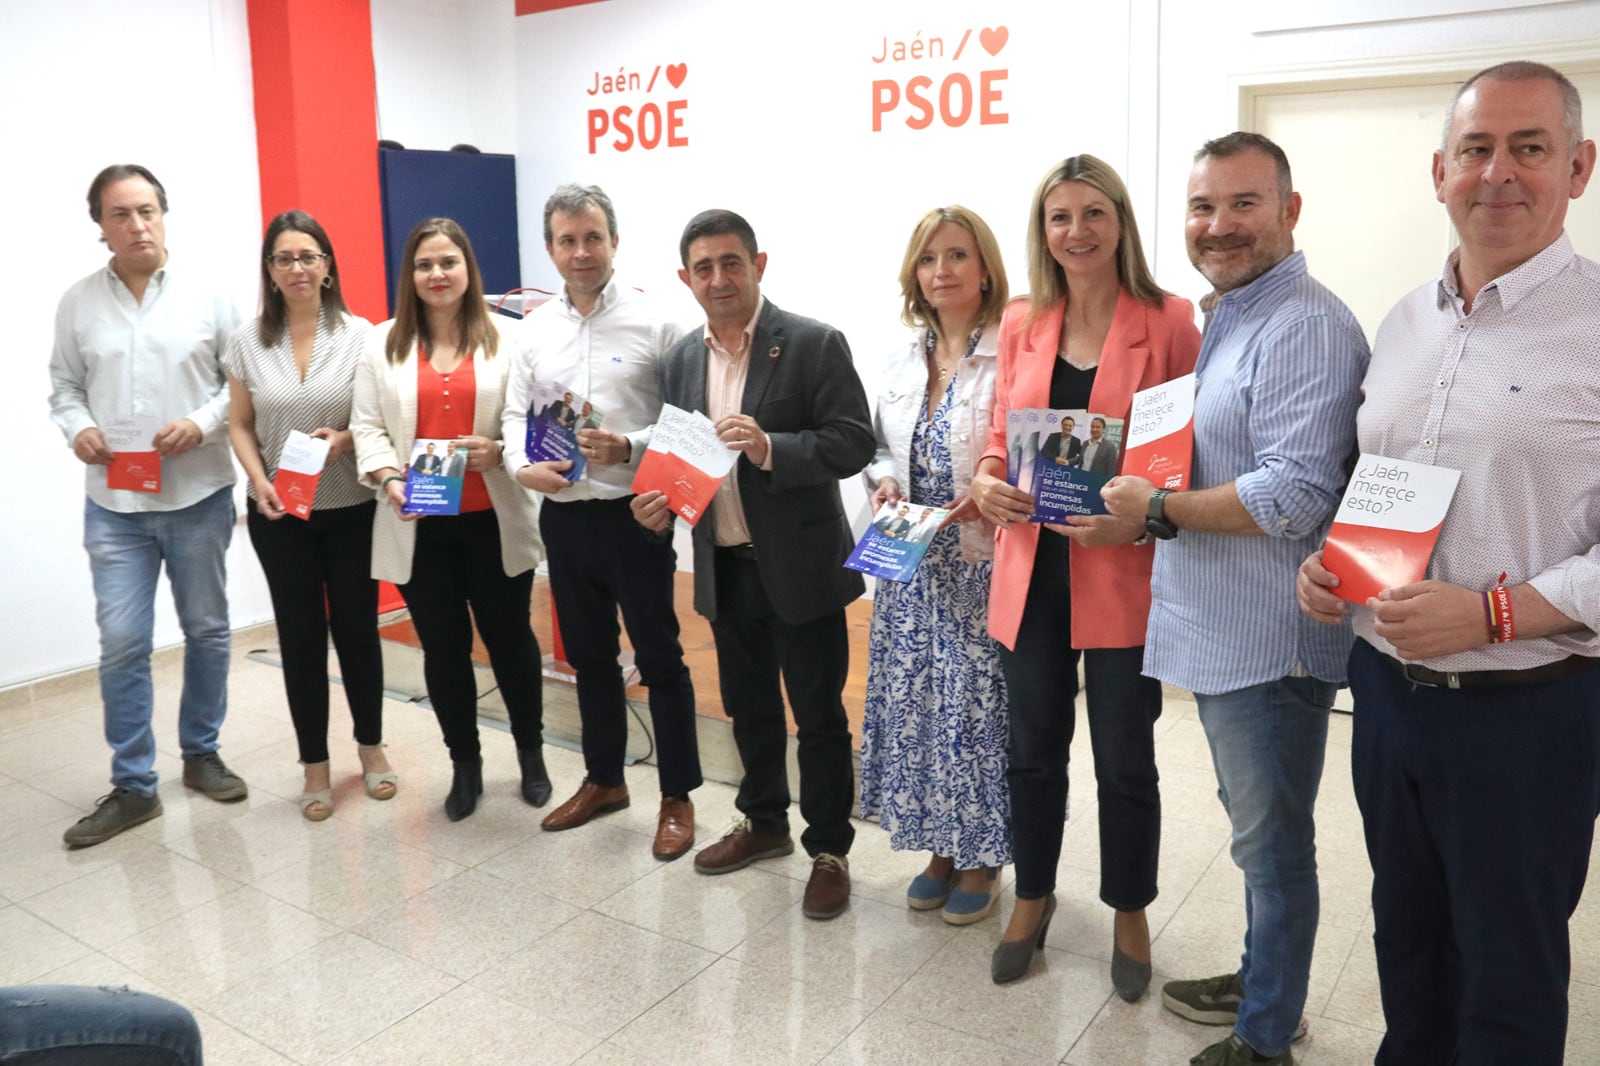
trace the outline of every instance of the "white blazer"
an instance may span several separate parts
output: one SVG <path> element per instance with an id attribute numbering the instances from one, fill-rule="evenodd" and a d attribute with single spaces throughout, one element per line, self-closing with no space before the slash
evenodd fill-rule
<path id="1" fill-rule="evenodd" d="M 374 473 L 387 467 L 404 470 L 416 436 L 418 359 L 415 354 L 399 365 L 390 365 L 384 350 L 392 324 L 389 320 L 371 329 L 356 374 L 350 427 L 353 434 L 358 473 L 361 482 L 376 489 L 379 504 L 374 518 L 372 577 L 402 585 L 410 580 L 417 524 L 399 519 Z M 503 568 L 507 576 L 516 576 L 539 565 L 545 554 L 538 527 L 537 506 L 532 494 L 509 476 L 500 463 L 482 471 L 500 530 Z M 501 351 L 491 360 L 474 351 L 475 398 L 473 424 L 475 434 L 500 441 L 506 372 L 511 365 L 511 337 L 501 330 Z M 425 516 L 416 521 L 442 520 Z"/>
<path id="2" fill-rule="evenodd" d="M 926 330 L 918 329 L 886 362 L 883 387 L 876 399 L 873 421 L 878 452 L 863 474 L 869 494 L 885 476 L 893 476 L 905 492 L 910 490 L 910 448 L 916 424 L 926 405 L 928 373 L 924 345 Z M 949 441 L 957 496 L 967 493 L 977 461 L 987 445 L 994 398 L 997 366 L 996 355 L 1000 330 L 998 323 L 986 327 L 975 350 L 958 363 L 956 383 L 949 415 Z M 959 528 L 964 558 L 971 562 L 994 557 L 994 526 L 984 520 L 963 523 Z M 951 501 L 917 500 L 932 505 L 943 505 Z"/>

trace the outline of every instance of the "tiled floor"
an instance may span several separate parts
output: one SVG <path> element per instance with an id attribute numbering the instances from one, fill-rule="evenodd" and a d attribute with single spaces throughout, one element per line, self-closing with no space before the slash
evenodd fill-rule
<path id="1" fill-rule="evenodd" d="M 629 770 L 636 806 L 572 833 L 546 834 L 516 793 L 516 762 L 509 735 L 485 729 L 487 795 L 474 818 L 452 826 L 439 809 L 449 772 L 431 715 L 413 705 L 389 704 L 387 732 L 402 791 L 388 804 L 363 797 L 352 742 L 335 744 L 336 816 L 321 825 L 304 822 L 295 806 L 301 778 L 276 670 L 238 656 L 223 753 L 253 787 L 247 802 L 224 806 L 187 794 L 178 782 L 174 719 L 181 668 L 163 665 L 156 673 L 164 816 L 102 846 L 69 853 L 59 835 L 104 789 L 106 760 L 93 681 L 0 712 L 0 982 L 124 983 L 180 1000 L 198 1015 L 210 1064 L 438 1064 L 823 1063 L 1064 1063 L 1080 1066 L 1179 1064 L 1219 1034 L 1164 1013 L 1155 996 L 1129 1007 L 1109 992 L 1110 913 L 1096 900 L 1097 858 L 1093 784 L 1081 738 L 1058 892 L 1061 904 L 1044 958 L 1025 981 L 1001 989 L 987 978 L 998 918 L 960 930 L 903 907 L 903 890 L 920 859 L 891 853 L 877 827 L 862 823 L 852 859 L 856 898 L 846 915 L 828 924 L 805 920 L 798 907 L 808 863 L 798 855 L 717 879 L 698 876 L 688 861 L 662 865 L 648 855 L 656 796 L 650 767 Z M 1160 897 L 1150 910 L 1158 975 L 1204 976 L 1235 964 L 1243 925 L 1242 882 L 1231 864 L 1202 730 L 1190 702 L 1171 700 L 1158 726 L 1165 813 Z M 1370 1063 L 1382 1026 L 1366 896 L 1370 882 L 1348 771 L 1350 719 L 1335 715 L 1319 811 L 1323 904 L 1308 1007 L 1313 1037 L 1296 1055 L 1307 1066 Z M 1600 905 L 1583 907 L 1575 919 L 1570 1063 L 1600 1062 Z M 731 787 L 710 783 L 696 795 L 702 844 L 714 840 L 733 815 Z M 547 758 L 561 799 L 582 776 L 578 756 L 550 747 Z"/>

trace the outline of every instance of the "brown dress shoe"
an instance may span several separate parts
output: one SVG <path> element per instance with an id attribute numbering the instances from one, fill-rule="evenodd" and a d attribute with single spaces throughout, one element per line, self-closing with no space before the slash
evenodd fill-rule
<path id="1" fill-rule="evenodd" d="M 692 801 L 667 797 L 662 798 L 657 829 L 651 851 L 656 859 L 666 861 L 680 857 L 692 847 L 695 839 L 694 809 Z"/>
<path id="2" fill-rule="evenodd" d="M 585 778 L 574 796 L 554 810 L 542 820 L 541 825 L 544 830 L 555 831 L 565 830 L 582 826 L 598 815 L 626 808 L 631 804 L 626 784 L 614 787 L 602 787 Z"/>
<path id="3" fill-rule="evenodd" d="M 739 819 L 721 840 L 696 854 L 694 864 L 697 871 L 704 874 L 721 874 L 741 869 L 760 859 L 790 855 L 794 849 L 793 839 L 787 834 L 768 834 L 754 832 L 748 819 Z"/>
<path id="4" fill-rule="evenodd" d="M 844 856 L 823 853 L 816 856 L 810 877 L 803 896 L 802 910 L 806 917 L 822 920 L 835 918 L 848 907 L 850 898 L 850 881 L 848 859 Z"/>

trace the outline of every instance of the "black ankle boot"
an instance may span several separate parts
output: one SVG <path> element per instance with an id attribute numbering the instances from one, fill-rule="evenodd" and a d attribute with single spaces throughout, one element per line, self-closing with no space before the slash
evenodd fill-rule
<path id="1" fill-rule="evenodd" d="M 521 774 L 521 795 L 527 803 L 537 808 L 542 807 L 548 803 L 552 794 L 552 787 L 544 763 L 541 747 L 517 750 Z"/>
<path id="2" fill-rule="evenodd" d="M 474 813 L 478 797 L 483 792 L 482 773 L 482 759 L 478 758 L 468 762 L 454 761 L 452 784 L 444 804 L 444 809 L 448 819 L 453 822 L 462 820 Z"/>

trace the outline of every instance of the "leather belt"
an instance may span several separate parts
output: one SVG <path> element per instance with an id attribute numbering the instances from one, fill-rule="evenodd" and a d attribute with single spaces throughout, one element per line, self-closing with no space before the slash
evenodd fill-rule
<path id="1" fill-rule="evenodd" d="M 1491 670 L 1456 672 L 1437 671 L 1417 664 L 1408 664 L 1389 659 L 1407 680 L 1422 686 L 1453 689 L 1495 687 L 1519 687 L 1552 681 L 1568 675 L 1590 669 L 1600 663 L 1600 659 L 1575 654 L 1541 666 L 1519 670 Z"/>
<path id="2" fill-rule="evenodd" d="M 745 560 L 756 560 L 756 550 L 753 544 L 747 543 L 739 545 L 727 546 L 717 545 L 717 551 L 725 553 L 735 558 Z"/>

